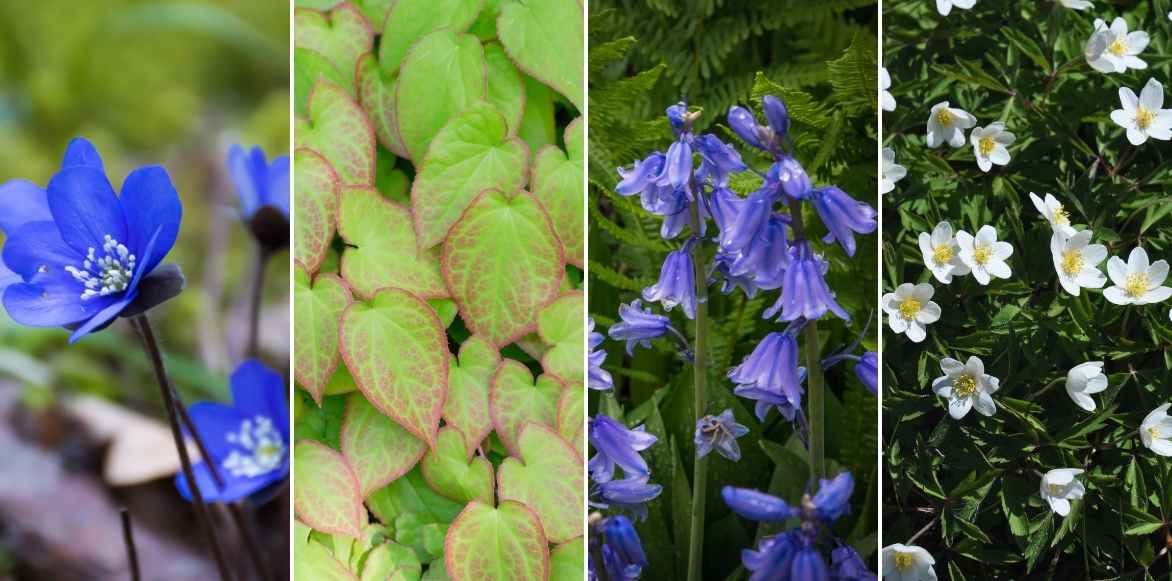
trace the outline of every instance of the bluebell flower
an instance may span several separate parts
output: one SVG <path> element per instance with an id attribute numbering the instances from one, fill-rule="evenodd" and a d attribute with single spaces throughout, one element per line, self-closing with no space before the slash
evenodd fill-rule
<path id="1" fill-rule="evenodd" d="M 795 580 L 790 574 L 794 556 L 798 552 L 800 543 L 800 534 L 796 531 L 788 531 L 776 535 L 764 537 L 756 550 L 746 549 L 742 550 L 742 561 L 746 569 L 750 571 L 749 581 Z"/>
<path id="2" fill-rule="evenodd" d="M 876 352 L 868 351 L 856 362 L 854 369 L 855 374 L 871 394 L 877 394 L 878 384 L 878 356 Z"/>
<path id="3" fill-rule="evenodd" d="M 717 416 L 707 415 L 698 420 L 695 428 L 694 441 L 698 457 L 704 457 L 714 449 L 724 457 L 735 462 L 740 460 L 741 452 L 736 440 L 749 432 L 747 427 L 736 422 L 731 409 L 727 409 Z"/>
<path id="4" fill-rule="evenodd" d="M 621 579 L 628 580 L 638 579 L 643 569 L 649 564 L 643 550 L 639 536 L 632 523 L 625 515 L 615 515 L 605 518 L 602 524 L 602 530 L 605 540 L 603 551 L 609 577 L 613 580 Z"/>
<path id="5" fill-rule="evenodd" d="M 831 581 L 875 581 L 877 576 L 868 569 L 860 555 L 850 546 L 845 545 L 835 548 L 831 553 Z"/>
<path id="6" fill-rule="evenodd" d="M 223 487 L 218 486 L 212 475 L 206 458 L 193 467 L 197 484 L 204 499 L 209 502 L 231 502 L 249 497 L 257 498 L 278 487 L 273 487 L 287 478 L 290 466 L 289 443 L 289 416 L 285 383 L 283 377 L 253 359 L 241 364 L 231 376 L 232 406 L 210 402 L 199 402 L 189 407 L 189 416 L 204 441 L 209 455 L 224 483 Z M 177 474 L 175 482 L 181 496 L 190 502 L 191 496 L 184 474 Z"/>
<path id="7" fill-rule="evenodd" d="M 621 180 L 616 187 L 616 192 L 624 196 L 640 195 L 641 206 L 648 212 L 662 217 L 661 236 L 666 239 L 673 239 L 690 225 L 692 196 L 688 187 L 675 187 L 670 184 L 667 174 L 667 158 L 663 153 L 654 152 L 645 159 L 637 162 L 630 168 L 618 168 Z M 703 235 L 708 212 L 705 206 L 701 204 L 701 235 Z"/>
<path id="8" fill-rule="evenodd" d="M 646 520 L 648 512 L 646 503 L 658 497 L 662 491 L 662 486 L 651 483 L 646 475 L 638 475 L 605 482 L 595 482 L 592 486 L 590 505 L 599 508 L 612 508 L 626 511 L 640 521 Z"/>
<path id="9" fill-rule="evenodd" d="M 731 226 L 736 219 L 745 200 L 728 188 L 719 186 L 714 188 L 711 194 L 707 199 L 708 212 L 715 222 L 719 230 L 723 232 L 727 228 Z"/>
<path id="10" fill-rule="evenodd" d="M 768 151 L 773 149 L 775 144 L 771 130 L 758 124 L 752 113 L 743 107 L 737 106 L 731 106 L 727 116 L 728 125 L 741 139 L 751 146 L 761 150 Z"/>
<path id="11" fill-rule="evenodd" d="M 808 581 L 829 581 L 830 571 L 822 555 L 817 548 L 815 544 L 816 539 L 809 535 L 797 535 L 798 545 L 791 564 L 788 579 Z"/>
<path id="12" fill-rule="evenodd" d="M 766 184 L 775 185 L 789 198 L 797 200 L 803 200 L 809 197 L 814 190 L 812 181 L 802 166 L 794 157 L 787 155 L 781 155 L 778 160 L 771 166 L 766 175 Z"/>
<path id="13" fill-rule="evenodd" d="M 637 194 L 642 194 L 650 187 L 658 187 L 658 182 L 664 169 L 665 157 L 662 152 L 653 152 L 647 158 L 635 162 L 631 168 L 617 168 L 621 179 L 614 190 L 621 195 L 626 196 Z"/>
<path id="14" fill-rule="evenodd" d="M 265 207 L 271 207 L 288 219 L 290 211 L 290 158 L 286 155 L 275 157 L 270 165 L 261 147 L 257 146 L 246 152 L 241 146 L 235 144 L 230 147 L 227 158 L 227 168 L 240 200 L 242 214 L 246 221 L 251 220 L 258 211 Z"/>
<path id="15" fill-rule="evenodd" d="M 621 304 L 619 308 L 619 315 L 622 321 L 613 325 L 608 329 L 608 334 L 613 340 L 626 340 L 626 350 L 629 355 L 633 355 L 634 346 L 639 345 L 647 348 L 651 348 L 651 340 L 663 337 L 672 329 L 670 319 L 664 315 L 654 314 L 650 308 L 644 308 L 640 299 L 635 299 L 629 304 Z"/>
<path id="16" fill-rule="evenodd" d="M 588 429 L 590 443 L 597 453 L 588 461 L 592 479 L 598 482 L 607 482 L 613 479 L 615 466 L 621 467 L 627 476 L 645 476 L 650 473 L 645 460 L 638 454 L 658 441 L 655 435 L 645 432 L 641 425 L 631 430 L 621 423 L 603 414 L 599 414 L 590 419 Z"/>
<path id="17" fill-rule="evenodd" d="M 876 211 L 869 205 L 854 199 L 838 187 L 830 186 L 813 191 L 812 202 L 820 218 L 829 231 L 823 241 L 828 243 L 837 241 L 848 255 L 853 257 L 856 250 L 854 233 L 868 234 L 877 230 Z"/>
<path id="18" fill-rule="evenodd" d="M 683 139 L 670 144 L 666 155 L 665 166 L 667 184 L 676 190 L 689 190 L 693 166 L 692 152 L 690 144 Z"/>
<path id="19" fill-rule="evenodd" d="M 686 317 L 690 319 L 695 319 L 696 295 L 696 284 L 689 242 L 680 249 L 669 253 L 665 260 L 657 283 L 645 289 L 642 294 L 643 299 L 650 302 L 659 302 L 667 312 L 680 305 Z"/>
<path id="20" fill-rule="evenodd" d="M 831 479 L 820 479 L 819 489 L 811 500 L 814 512 L 819 519 L 826 523 L 831 523 L 850 511 L 850 498 L 853 492 L 854 483 L 853 478 L 849 472 L 845 471 Z"/>
<path id="21" fill-rule="evenodd" d="M 809 320 L 816 320 L 829 311 L 844 320 L 850 320 L 849 314 L 836 302 L 834 294 L 828 286 L 824 277 L 830 266 L 825 260 L 815 254 L 807 241 L 801 240 L 789 248 L 790 256 L 782 279 L 781 294 L 777 301 L 762 314 L 764 318 L 772 318 L 780 312 L 779 321 L 792 321 L 802 318 Z"/>
<path id="22" fill-rule="evenodd" d="M 601 367 L 607 356 L 606 350 L 597 350 L 604 340 L 604 336 L 594 331 L 595 323 L 592 316 L 589 320 L 588 340 L 589 344 L 589 357 L 588 388 L 605 391 L 613 389 L 613 378 L 611 374 Z"/>
<path id="23" fill-rule="evenodd" d="M 762 103 L 765 116 L 771 129 L 779 139 L 785 138 L 788 133 L 790 125 L 790 118 L 786 106 L 782 100 L 771 95 L 765 95 L 763 99 Z"/>
<path id="24" fill-rule="evenodd" d="M 50 179 L 42 205 L 39 198 L 21 196 L 23 207 L 6 199 L 0 206 L 0 214 L 24 213 L 10 222 L 24 222 L 8 234 L 2 254 L 6 268 L 21 278 L 4 289 L 3 304 L 13 321 L 35 327 L 67 327 L 73 329 L 71 343 L 107 325 L 137 298 L 139 281 L 154 270 L 176 242 L 183 209 L 167 172 L 160 166 L 145 166 L 130 173 L 123 184 L 121 196 L 116 195 L 107 177 L 96 149 L 87 141 L 78 137 L 69 143 L 60 171 Z"/>
<path id="25" fill-rule="evenodd" d="M 756 416 L 763 422 L 769 409 L 775 407 L 788 420 L 792 421 L 801 405 L 803 390 L 801 384 L 806 370 L 798 366 L 798 345 L 793 336 L 783 332 L 774 332 L 765 336 L 743 362 L 729 371 L 727 376 L 737 386 L 734 391 L 735 395 L 756 401 Z"/>
<path id="26" fill-rule="evenodd" d="M 778 198 L 778 189 L 771 187 L 764 187 L 753 192 L 735 206 L 736 212 L 721 228 L 719 239 L 721 250 L 727 252 L 742 252 L 752 243 L 773 213 L 772 208 Z"/>
<path id="27" fill-rule="evenodd" d="M 729 175 L 747 170 L 748 168 L 735 148 L 711 134 L 705 134 L 694 138 L 695 150 L 701 155 L 701 167 L 696 173 L 696 177 L 702 181 L 709 180 L 715 187 L 723 187 L 727 186 Z"/>

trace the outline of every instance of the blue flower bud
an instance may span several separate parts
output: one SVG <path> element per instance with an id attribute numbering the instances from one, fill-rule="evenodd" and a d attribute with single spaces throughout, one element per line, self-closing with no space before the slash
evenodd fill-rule
<path id="1" fill-rule="evenodd" d="M 690 245 L 686 244 L 682 249 L 669 253 L 665 260 L 657 283 L 643 290 L 642 296 L 644 300 L 652 302 L 659 301 L 665 310 L 670 311 L 679 304 L 687 318 L 695 319 L 696 295 L 695 276 L 692 259 L 689 253 Z"/>
<path id="2" fill-rule="evenodd" d="M 808 581 L 830 581 L 830 572 L 823 557 L 811 539 L 803 536 L 805 541 L 799 548 L 793 558 L 788 579 Z"/>
<path id="3" fill-rule="evenodd" d="M 758 522 L 780 522 L 799 515 L 800 511 L 795 507 L 789 506 L 784 500 L 765 493 L 750 489 L 725 486 L 722 490 L 722 497 L 726 505 L 736 513 L 744 518 Z"/>
<path id="4" fill-rule="evenodd" d="M 770 95 L 766 95 L 763 99 L 763 107 L 766 118 L 770 127 L 779 140 L 784 139 L 788 132 L 790 125 L 790 119 L 784 102 L 780 99 Z"/>
<path id="5" fill-rule="evenodd" d="M 652 313 L 650 308 L 644 309 L 640 299 L 636 299 L 629 304 L 622 304 L 619 308 L 619 315 L 622 321 L 612 325 L 608 331 L 608 335 L 614 340 L 626 340 L 626 350 L 629 355 L 633 355 L 634 346 L 639 345 L 650 348 L 652 339 L 663 337 L 672 328 L 668 317 Z"/>
<path id="6" fill-rule="evenodd" d="M 766 180 L 767 184 L 777 184 L 785 195 L 792 199 L 802 200 L 807 198 L 813 190 L 813 183 L 799 162 L 791 156 L 783 155 L 778 161 L 773 164 L 767 173 Z"/>
<path id="7" fill-rule="evenodd" d="M 878 356 L 876 352 L 868 351 L 855 363 L 854 371 L 857 377 L 872 394 L 877 394 L 878 382 Z"/>
<path id="8" fill-rule="evenodd" d="M 686 103 L 681 101 L 675 105 L 670 106 L 666 109 L 666 113 L 672 128 L 674 132 L 678 135 L 685 129 L 685 117 L 688 111 Z"/>
<path id="9" fill-rule="evenodd" d="M 597 483 L 593 486 L 593 497 L 590 503 L 595 507 L 620 509 L 629 512 L 639 520 L 645 520 L 647 516 L 647 510 L 646 503 L 658 497 L 662 491 L 662 486 L 648 482 L 648 476 L 632 476 L 619 480 Z"/>
<path id="10" fill-rule="evenodd" d="M 767 145 L 760 139 L 759 127 L 752 113 L 740 106 L 732 106 L 729 111 L 727 117 L 729 127 L 744 141 L 748 144 L 759 149 L 764 150 L 768 149 Z"/>
<path id="11" fill-rule="evenodd" d="M 596 453 L 590 460 L 588 467 L 594 480 L 598 482 L 607 482 L 613 479 L 615 466 L 621 467 L 627 476 L 645 476 L 649 474 L 648 466 L 638 452 L 646 449 L 657 441 L 656 436 L 645 432 L 642 425 L 632 430 L 608 416 L 599 414 L 589 420 L 589 440 Z"/>
<path id="12" fill-rule="evenodd" d="M 666 166 L 667 183 L 676 190 L 690 186 L 689 182 L 692 175 L 693 162 L 691 146 L 685 141 L 676 141 L 670 145 L 667 153 Z"/>
<path id="13" fill-rule="evenodd" d="M 791 531 L 763 538 L 756 550 L 746 549 L 742 550 L 742 561 L 746 568 L 751 572 L 750 581 L 773 581 L 781 579 L 791 579 L 790 572 L 794 558 L 799 548 L 797 539 L 799 535 L 798 531 Z"/>
<path id="14" fill-rule="evenodd" d="M 873 232 L 877 229 L 876 211 L 868 204 L 855 200 L 838 187 L 830 186 L 815 190 L 811 199 L 820 218 L 830 232 L 822 241 L 829 243 L 837 241 L 847 254 L 853 257 L 856 247 L 853 233 L 866 234 Z"/>
<path id="15" fill-rule="evenodd" d="M 850 316 L 836 301 L 824 278 L 829 266 L 827 262 L 814 254 L 807 241 L 801 241 L 790 248 L 790 259 L 784 274 L 781 295 L 775 303 L 762 314 L 764 318 L 771 318 L 781 312 L 779 320 L 792 321 L 802 318 L 815 321 L 828 311 L 845 320 L 849 320 Z"/>
<path id="16" fill-rule="evenodd" d="M 704 134 L 695 139 L 694 143 L 697 151 L 701 156 L 701 166 L 696 175 L 701 180 L 710 179 L 714 186 L 722 187 L 727 185 L 729 174 L 744 171 L 748 169 L 738 152 L 730 145 L 724 143 L 713 134 Z"/>
<path id="17" fill-rule="evenodd" d="M 605 546 L 609 548 L 611 554 L 619 565 L 618 569 L 628 573 L 632 565 L 640 569 L 648 566 L 648 561 L 644 552 L 637 532 L 632 523 L 626 516 L 620 515 L 606 517 L 602 524 L 602 529 L 605 540 Z M 638 578 L 629 576 L 621 578 Z"/>

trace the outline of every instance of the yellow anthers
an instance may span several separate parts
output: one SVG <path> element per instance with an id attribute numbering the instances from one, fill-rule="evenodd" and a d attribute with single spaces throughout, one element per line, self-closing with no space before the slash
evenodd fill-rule
<path id="1" fill-rule="evenodd" d="M 1076 250 L 1068 250 L 1063 253 L 1061 261 L 1061 267 L 1064 273 L 1069 276 L 1074 276 L 1083 270 L 1084 264 L 1084 259 L 1082 253 Z"/>
<path id="2" fill-rule="evenodd" d="M 986 158 L 990 156 L 995 146 L 995 141 L 990 137 L 981 137 L 978 143 L 979 152 L 981 156 Z"/>
<path id="3" fill-rule="evenodd" d="M 1149 286 L 1149 280 L 1147 274 L 1142 272 L 1135 272 L 1127 275 L 1125 282 L 1124 289 L 1127 294 L 1132 297 L 1140 297 L 1147 293 Z"/>
<path id="4" fill-rule="evenodd" d="M 1059 205 L 1054 211 L 1053 223 L 1059 225 L 1070 225 L 1070 214 L 1063 206 Z"/>
<path id="5" fill-rule="evenodd" d="M 1136 115 L 1136 124 L 1140 130 L 1147 130 L 1155 120 L 1157 115 L 1157 112 L 1148 108 L 1141 104 L 1137 106 Z"/>
<path id="6" fill-rule="evenodd" d="M 948 126 L 952 124 L 953 120 L 953 116 L 950 110 L 946 107 L 938 110 L 936 114 L 937 121 L 944 126 Z"/>
<path id="7" fill-rule="evenodd" d="M 953 392 L 956 397 L 969 397 L 973 395 L 977 392 L 977 382 L 975 378 L 968 374 L 962 374 L 954 380 Z"/>
<path id="8" fill-rule="evenodd" d="M 932 255 L 933 259 L 936 264 L 943 265 L 948 264 L 953 259 L 954 255 L 953 248 L 949 245 L 942 245 L 934 247 Z"/>
<path id="9" fill-rule="evenodd" d="M 899 305 L 899 311 L 901 316 L 905 319 L 912 320 L 921 311 L 922 305 L 920 301 L 914 298 L 906 298 Z"/>
<path id="10" fill-rule="evenodd" d="M 894 561 L 896 568 L 902 572 L 911 570 L 913 568 L 915 559 L 911 553 L 895 551 Z"/>
<path id="11" fill-rule="evenodd" d="M 1127 45 L 1123 38 L 1117 38 L 1108 46 L 1107 50 L 1115 56 L 1124 56 L 1127 50 Z"/>
<path id="12" fill-rule="evenodd" d="M 992 250 L 990 246 L 986 245 L 977 245 L 974 247 L 973 256 L 974 260 L 977 264 L 982 266 L 986 264 L 992 256 Z"/>

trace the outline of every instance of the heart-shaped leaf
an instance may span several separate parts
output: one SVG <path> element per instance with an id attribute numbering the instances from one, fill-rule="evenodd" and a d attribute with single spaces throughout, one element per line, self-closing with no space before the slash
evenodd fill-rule
<path id="1" fill-rule="evenodd" d="M 491 381 L 489 395 L 491 419 L 496 432 L 512 455 L 517 455 L 520 449 L 517 443 L 521 427 L 527 423 L 538 423 L 550 426 L 555 425 L 557 406 L 563 387 L 556 379 L 545 375 L 540 376 L 535 382 L 528 368 L 513 359 L 504 359 L 498 367 Z"/>
<path id="2" fill-rule="evenodd" d="M 503 502 L 496 508 L 477 502 L 470 502 L 450 528 L 445 540 L 444 559 L 446 570 L 453 581 L 545 581 L 549 572 L 549 556 L 546 537 L 537 516 L 530 508 L 516 502 Z"/>
<path id="3" fill-rule="evenodd" d="M 344 312 L 340 331 L 342 355 L 360 390 L 375 408 L 433 447 L 447 389 L 448 362 L 447 339 L 436 313 L 427 303 L 405 291 L 394 289 L 386 289 L 376 294 L 369 303 L 355 302 Z"/>
<path id="4" fill-rule="evenodd" d="M 584 393 L 581 388 L 575 389 L 575 385 L 571 385 L 564 389 L 558 402 L 556 418 L 556 425 L 558 432 L 565 440 L 571 444 L 580 455 L 585 455 L 585 439 L 584 428 L 585 424 Z"/>
<path id="5" fill-rule="evenodd" d="M 361 393 L 352 393 L 348 398 L 346 413 L 340 435 L 340 445 L 342 452 L 358 477 L 363 498 L 408 472 L 420 459 L 426 450 L 426 443 L 412 435 L 372 406 Z"/>
<path id="6" fill-rule="evenodd" d="M 477 456 L 469 461 L 470 451 L 465 447 L 463 435 L 456 428 L 445 427 L 439 431 L 435 448 L 427 452 L 420 464 L 423 476 L 433 490 L 447 497 L 460 502 L 469 502 L 475 500 L 491 505 L 494 501 L 493 466 L 484 456 Z"/>
<path id="7" fill-rule="evenodd" d="M 337 174 L 342 185 L 370 185 L 374 184 L 375 164 L 375 141 L 372 127 L 365 113 L 354 98 L 342 88 L 328 81 L 319 80 L 312 90 L 308 100 L 308 117 L 296 119 L 295 138 L 298 147 L 306 147 L 316 151 L 326 158 Z"/>
<path id="8" fill-rule="evenodd" d="M 583 573 L 586 569 L 584 555 L 585 551 L 583 536 L 556 546 L 550 553 L 551 566 L 550 581 L 581 581 Z"/>
<path id="9" fill-rule="evenodd" d="M 490 103 L 480 102 L 470 106 L 451 120 L 433 140 L 412 187 L 412 203 L 419 248 L 426 249 L 442 243 L 450 229 L 480 192 L 489 189 L 512 192 L 524 184 L 528 151 L 521 139 L 508 137 L 507 121 Z"/>
<path id="10" fill-rule="evenodd" d="M 400 138 L 395 108 L 396 88 L 398 75 L 397 70 L 389 72 L 382 68 L 373 54 L 366 54 L 360 60 L 358 66 L 357 91 L 361 105 L 367 111 L 379 142 L 397 156 L 406 157 L 407 153 Z"/>
<path id="11" fill-rule="evenodd" d="M 314 151 L 306 149 L 297 149 L 294 153 L 294 258 L 303 264 L 309 272 L 316 272 L 324 259 L 334 235 L 337 211 L 338 176 L 324 157 Z"/>
<path id="12" fill-rule="evenodd" d="M 571 101 L 579 111 L 583 111 L 584 95 L 584 63 L 583 6 L 576 0 L 547 0 L 539 2 L 507 0 L 501 6 L 497 24 L 499 38 L 511 58 L 523 71 L 549 85 Z"/>
<path id="13" fill-rule="evenodd" d="M 554 116 L 554 100 L 555 94 L 547 87 L 531 77 L 525 76 L 525 107 L 520 127 L 517 133 L 529 146 L 532 151 L 538 151 L 546 145 L 556 143 L 556 128 Z"/>
<path id="14" fill-rule="evenodd" d="M 525 87 L 523 75 L 517 70 L 500 44 L 495 42 L 484 45 L 487 74 L 487 99 L 506 119 L 510 134 L 515 134 L 519 128 L 525 107 Z"/>
<path id="15" fill-rule="evenodd" d="M 485 94 L 485 64 L 482 47 L 476 37 L 447 30 L 440 30 L 426 35 L 411 47 L 400 70 L 395 105 L 400 136 L 409 158 L 415 160 L 422 159 L 431 141 L 450 118 L 471 104 L 482 99 Z"/>
<path id="16" fill-rule="evenodd" d="M 297 443 L 294 449 L 294 505 L 297 518 L 314 529 L 332 534 L 348 536 L 354 538 L 360 537 L 366 521 L 366 513 L 362 505 L 362 498 L 357 477 L 345 458 L 337 452 L 317 442 L 307 440 Z"/>
<path id="17" fill-rule="evenodd" d="M 363 14 L 376 34 L 383 31 L 387 14 L 396 1 L 393 0 L 349 0 L 353 3 L 356 4 Z"/>
<path id="18" fill-rule="evenodd" d="M 416 553 L 409 547 L 393 542 L 384 542 L 374 547 L 362 557 L 361 581 L 404 581 L 419 580 L 422 573 L 422 566 Z"/>
<path id="19" fill-rule="evenodd" d="M 554 298 L 564 275 L 560 245 L 543 208 L 531 195 L 523 191 L 507 194 L 490 189 L 477 197 L 450 231 L 443 247 L 442 268 L 449 289 L 460 308 L 461 316 L 471 331 L 481 335 L 498 347 L 505 345 L 535 329 L 538 311 Z"/>
<path id="20" fill-rule="evenodd" d="M 519 438 L 520 458 L 509 457 L 501 465 L 498 472 L 498 492 L 502 501 L 514 500 L 530 507 L 537 513 L 550 542 L 557 543 L 568 541 L 584 534 L 581 512 L 584 502 L 584 474 L 582 457 L 550 427 L 527 422 L 522 429 Z"/>
<path id="21" fill-rule="evenodd" d="M 324 79 L 339 86 L 346 87 L 353 82 L 346 79 L 345 75 L 338 71 L 328 59 L 315 51 L 304 48 L 294 48 L 294 113 L 298 116 L 307 116 L 307 107 L 308 97 L 312 88 L 319 79 Z"/>
<path id="22" fill-rule="evenodd" d="M 294 9 L 294 43 L 296 47 L 310 49 L 324 56 L 342 75 L 347 80 L 344 86 L 352 90 L 357 61 L 360 56 L 371 51 L 373 46 L 374 32 L 364 16 L 355 6 L 347 2 L 339 5 L 327 13 L 309 9 Z"/>
<path id="23" fill-rule="evenodd" d="M 564 136 L 568 155 L 563 153 L 556 145 L 547 145 L 541 148 L 535 156 L 531 181 L 531 190 L 547 210 L 564 249 L 565 259 L 568 263 L 582 267 L 585 253 L 585 210 L 582 202 L 584 194 L 583 174 L 585 161 L 584 152 L 584 125 L 580 116 L 566 128 Z"/>
<path id="24" fill-rule="evenodd" d="M 584 383 L 586 373 L 583 369 L 586 331 L 584 320 L 585 306 L 583 293 L 578 290 L 563 295 L 542 309 L 538 316 L 538 332 L 543 342 L 551 346 L 542 357 L 542 365 L 545 372 L 553 375 L 563 382 L 569 384 Z"/>
<path id="25" fill-rule="evenodd" d="M 357 581 L 357 577 L 322 544 L 312 539 L 297 546 L 294 552 L 294 581 Z"/>
<path id="26" fill-rule="evenodd" d="M 384 197 L 372 188 L 362 187 L 342 188 L 339 198 L 338 223 L 339 234 L 347 243 L 341 262 L 341 273 L 356 293 L 365 298 L 373 296 L 378 290 L 389 287 L 402 289 L 422 298 L 442 298 L 449 295 L 440 270 L 438 250 L 418 251 L 410 211 Z"/>
<path id="27" fill-rule="evenodd" d="M 295 378 L 297 382 L 309 392 L 320 407 L 322 397 L 339 361 L 338 342 L 338 330 L 342 312 L 352 301 L 350 290 L 342 279 L 331 273 L 320 274 L 313 282 L 303 266 L 299 262 L 295 264 L 294 281 L 294 325 L 297 331 L 294 335 Z"/>
<path id="28" fill-rule="evenodd" d="M 379 48 L 379 60 L 389 69 L 398 69 L 414 43 L 426 35 L 436 30 L 445 29 L 456 32 L 464 32 L 476 18 L 480 11 L 483 0 L 397 0 L 387 15 Z"/>
<path id="29" fill-rule="evenodd" d="M 473 335 L 461 344 L 458 358 L 453 358 L 449 366 L 449 391 L 444 406 L 443 416 L 447 424 L 458 429 L 465 439 L 465 445 L 470 458 L 473 451 L 478 448 L 492 430 L 492 425 L 489 410 L 489 384 L 500 360 L 499 352 L 495 347 L 479 336 Z"/>

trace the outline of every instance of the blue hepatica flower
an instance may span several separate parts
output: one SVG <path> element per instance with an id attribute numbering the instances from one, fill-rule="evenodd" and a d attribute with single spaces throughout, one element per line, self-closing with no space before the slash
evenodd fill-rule
<path id="1" fill-rule="evenodd" d="M 651 308 L 644 308 L 640 300 L 636 299 L 629 304 L 621 304 L 619 308 L 619 315 L 622 321 L 613 325 L 608 329 L 608 334 L 613 340 L 626 340 L 626 352 L 631 356 L 636 345 L 640 345 L 647 348 L 651 348 L 651 340 L 663 337 L 673 329 L 667 316 L 652 313 Z"/>
<path id="2" fill-rule="evenodd" d="M 645 432 L 641 425 L 631 430 L 621 423 L 603 414 L 598 414 L 589 420 L 589 441 L 597 454 L 588 461 L 591 477 L 598 482 L 607 482 L 613 479 L 616 465 L 622 468 L 626 476 L 646 476 L 650 473 L 647 465 L 639 453 L 658 441 L 655 435 Z"/>
<path id="3" fill-rule="evenodd" d="M 109 323 L 137 298 L 139 281 L 155 269 L 177 241 L 183 207 L 166 171 L 158 165 L 136 169 L 125 178 L 120 195 L 116 195 L 105 173 L 102 161 L 93 145 L 80 137 L 69 143 L 60 170 L 50 180 L 44 191 L 26 182 L 8 182 L 0 202 L 0 215 L 5 216 L 2 226 L 8 237 L 1 252 L 6 269 L 20 278 L 18 282 L 8 278 L 2 301 L 13 321 L 33 327 L 67 327 L 73 329 L 71 343 Z"/>
<path id="4" fill-rule="evenodd" d="M 769 409 L 776 408 L 787 420 L 792 421 L 801 405 L 803 390 L 801 384 L 805 376 L 805 369 L 798 366 L 798 345 L 794 337 L 784 332 L 774 332 L 765 336 L 742 363 L 728 372 L 728 378 L 737 386 L 734 391 L 735 395 L 756 401 L 756 415 L 760 421 L 764 421 Z"/>
<path id="5" fill-rule="evenodd" d="M 704 457 L 714 449 L 724 457 L 735 462 L 740 460 L 741 452 L 736 440 L 749 432 L 747 427 L 736 422 L 731 409 L 727 409 L 717 416 L 708 415 L 703 417 L 697 422 L 694 436 L 697 456 Z"/>
<path id="6" fill-rule="evenodd" d="M 228 151 L 227 164 L 229 173 L 240 200 L 241 210 L 245 220 L 250 220 L 260 210 L 265 207 L 270 207 L 278 211 L 288 220 L 290 210 L 290 158 L 286 155 L 278 156 L 269 163 L 262 149 L 257 145 L 247 152 L 239 145 L 232 145 Z"/>
<path id="7" fill-rule="evenodd" d="M 604 340 L 603 335 L 594 331 L 595 323 L 592 316 L 589 320 L 589 361 L 588 388 L 598 390 L 613 390 L 613 379 L 611 374 L 601 367 L 607 356 L 606 350 L 597 350 Z"/>
<path id="8" fill-rule="evenodd" d="M 853 233 L 868 234 L 877 230 L 876 211 L 870 205 L 856 200 L 837 187 L 831 186 L 814 190 L 812 197 L 812 202 L 820 218 L 830 232 L 822 240 L 828 243 L 837 241 L 849 257 L 853 257 L 856 249 Z"/>
<path id="9" fill-rule="evenodd" d="M 695 274 L 690 249 L 693 238 L 680 249 L 669 253 L 665 260 L 657 283 L 645 289 L 642 294 L 643 299 L 650 302 L 660 302 L 665 311 L 669 311 L 680 305 L 686 317 L 690 319 L 695 319 L 696 295 Z"/>
<path id="10" fill-rule="evenodd" d="M 211 502 L 230 502 L 253 496 L 286 479 L 289 471 L 289 416 L 284 378 L 257 361 L 249 360 L 239 366 L 230 378 L 233 401 L 231 406 L 210 402 L 199 402 L 189 407 L 189 415 L 204 441 L 211 459 L 224 483 L 222 488 L 214 481 L 206 459 L 193 467 L 197 483 L 205 500 Z M 181 473 L 176 476 L 176 485 L 182 497 L 190 502 L 191 496 L 185 477 Z"/>
<path id="11" fill-rule="evenodd" d="M 870 393 L 877 394 L 878 382 L 878 356 L 876 352 L 869 351 L 864 353 L 855 364 L 854 371 L 856 375 Z"/>
<path id="12" fill-rule="evenodd" d="M 783 277 L 781 294 L 777 301 L 763 313 L 763 318 L 772 318 L 780 312 L 779 321 L 792 321 L 802 318 L 815 321 L 828 311 L 845 320 L 850 320 L 849 314 L 836 302 L 834 293 L 830 289 L 824 278 L 829 266 L 827 261 L 815 254 L 807 241 L 801 240 L 789 249 L 790 255 Z"/>

